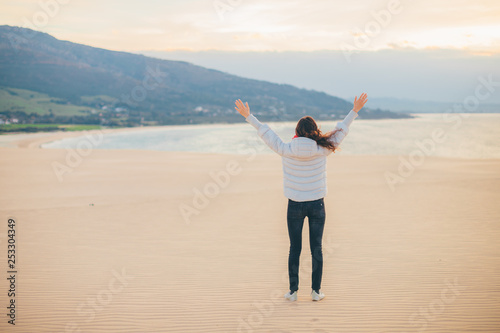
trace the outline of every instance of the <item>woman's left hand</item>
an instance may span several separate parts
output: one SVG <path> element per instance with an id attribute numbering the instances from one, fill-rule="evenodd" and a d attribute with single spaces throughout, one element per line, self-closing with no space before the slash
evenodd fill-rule
<path id="1" fill-rule="evenodd" d="M 358 100 L 356 95 L 354 102 L 353 111 L 357 113 L 360 109 L 361 110 L 367 101 L 367 94 L 363 92 Z"/>
<path id="2" fill-rule="evenodd" d="M 246 106 L 239 98 L 235 103 L 236 105 L 235 109 L 243 116 L 246 118 L 250 115 L 250 109 L 248 105 L 248 102 L 246 102 Z"/>

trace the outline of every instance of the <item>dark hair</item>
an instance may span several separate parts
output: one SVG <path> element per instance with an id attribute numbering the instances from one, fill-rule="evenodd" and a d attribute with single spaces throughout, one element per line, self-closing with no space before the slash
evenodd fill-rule
<path id="1" fill-rule="evenodd" d="M 306 137 L 315 140 L 317 144 L 328 149 L 335 151 L 337 148 L 331 140 L 330 140 L 332 136 L 336 131 L 329 132 L 325 134 L 322 133 L 317 124 L 313 118 L 309 116 L 305 116 L 299 120 L 296 127 L 295 132 L 298 137 Z"/>

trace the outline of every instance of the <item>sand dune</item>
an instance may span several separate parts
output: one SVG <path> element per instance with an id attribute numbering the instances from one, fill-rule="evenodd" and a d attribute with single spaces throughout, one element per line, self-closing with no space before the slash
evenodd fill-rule
<path id="1" fill-rule="evenodd" d="M 331 156 L 328 167 L 329 193 L 326 200 L 327 219 L 323 242 L 325 263 L 322 289 L 327 297 L 321 302 L 310 301 L 311 265 L 306 222 L 301 260 L 299 301 L 286 303 L 288 239 L 286 225 L 286 200 L 282 193 L 281 162 L 277 155 L 260 155 L 249 161 L 249 156 L 114 150 L 94 150 L 60 179 L 54 171 L 54 163 L 66 164 L 67 151 L 35 148 L 46 138 L 24 137 L 22 147 L 0 147 L 0 208 L 2 220 L 2 270 L 6 275 L 7 218 L 14 217 L 16 221 L 18 267 L 15 328 L 7 324 L 6 314 L 8 281 L 2 278 L 0 297 L 4 315 L 0 325 L 1 332 L 421 332 L 500 332 L 500 326 L 500 205 L 500 160 L 472 160 L 429 158 L 392 191 L 384 178 L 386 171 L 397 172 L 399 162 L 396 156 Z"/>

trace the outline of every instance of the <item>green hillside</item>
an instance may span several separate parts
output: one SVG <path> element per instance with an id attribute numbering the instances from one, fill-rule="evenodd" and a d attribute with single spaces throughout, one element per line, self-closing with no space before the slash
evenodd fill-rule
<path id="1" fill-rule="evenodd" d="M 52 114 L 58 116 L 62 116 L 85 115 L 91 113 L 92 108 L 75 105 L 68 103 L 61 99 L 49 96 L 49 95 L 29 90 L 4 87 L 0 87 L 0 112 L 10 111 L 11 112 L 23 112 L 29 114 L 34 113 L 38 115 L 47 115 Z"/>
<path id="2" fill-rule="evenodd" d="M 234 111 L 234 101 L 239 98 L 249 102 L 254 112 L 264 121 L 287 121 L 296 120 L 306 114 L 321 119 L 340 119 L 352 108 L 352 102 L 321 92 L 297 88 L 293 86 L 243 78 L 181 61 L 169 61 L 123 52 L 117 52 L 59 40 L 47 34 L 19 27 L 0 26 L 0 88 L 0 119 L 16 118 L 23 122 L 42 123 L 95 124 L 110 126 L 130 126 L 156 124 L 228 123 L 245 121 Z M 391 118 L 411 118 L 411 115 L 367 108 L 360 118 L 368 119 Z"/>

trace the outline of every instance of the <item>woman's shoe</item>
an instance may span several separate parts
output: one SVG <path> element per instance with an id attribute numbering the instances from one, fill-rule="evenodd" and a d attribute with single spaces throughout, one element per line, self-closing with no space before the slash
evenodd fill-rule
<path id="1" fill-rule="evenodd" d="M 322 300 L 325 296 L 323 292 L 319 291 L 319 293 L 317 293 L 317 292 L 313 290 L 311 293 L 312 300 L 314 301 L 318 301 Z"/>
<path id="2" fill-rule="evenodd" d="M 285 298 L 289 300 L 290 301 L 296 301 L 297 299 L 297 291 L 294 291 L 292 294 L 291 291 L 289 291 L 289 292 L 285 294 Z"/>

